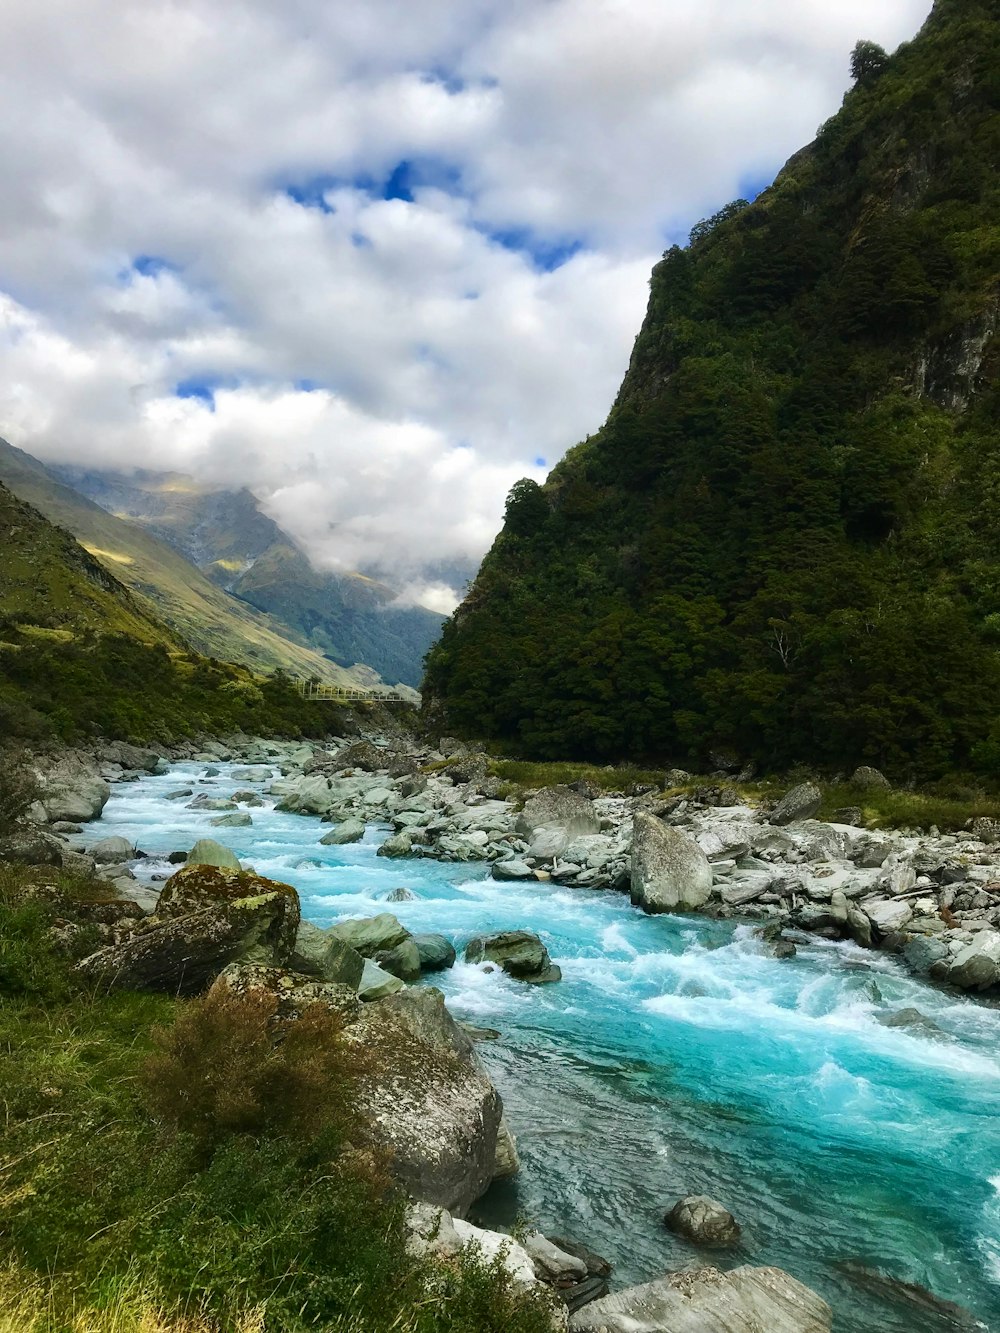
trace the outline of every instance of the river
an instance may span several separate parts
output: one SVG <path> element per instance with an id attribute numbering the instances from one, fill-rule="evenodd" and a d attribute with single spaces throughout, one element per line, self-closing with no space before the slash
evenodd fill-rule
<path id="1" fill-rule="evenodd" d="M 538 931 L 564 972 L 561 983 L 535 988 L 464 963 L 434 976 L 456 1018 L 501 1030 L 501 1039 L 478 1048 L 504 1099 L 523 1163 L 518 1180 L 495 1186 L 471 1217 L 490 1226 L 528 1218 L 546 1234 L 578 1237 L 614 1261 L 616 1286 L 647 1279 L 704 1256 L 663 1228 L 662 1214 L 681 1195 L 703 1193 L 721 1200 L 743 1225 L 743 1251 L 720 1261 L 778 1265 L 821 1292 L 833 1305 L 839 1333 L 931 1333 L 960 1326 L 858 1284 L 843 1266 L 865 1264 L 961 1304 L 993 1328 L 1000 1322 L 1000 1010 L 912 980 L 893 958 L 822 940 L 800 945 L 795 959 L 774 960 L 747 926 L 686 917 L 645 916 L 619 894 L 492 881 L 485 866 L 375 857 L 386 830 L 371 825 L 362 844 L 322 848 L 319 819 L 278 813 L 267 796 L 249 828 L 212 828 L 213 815 L 164 799 L 182 783 L 219 797 L 268 783 L 234 782 L 229 764 L 205 782 L 205 765 L 184 763 L 163 774 L 116 786 L 99 824 L 90 826 L 86 840 L 121 833 L 150 855 L 136 873 L 143 880 L 169 872 L 165 854 L 214 835 L 262 874 L 296 886 L 305 918 L 323 927 L 342 917 L 392 911 L 411 931 L 441 931 L 460 949 L 474 933 L 515 927 Z M 886 1027 L 877 1018 L 912 1005 L 941 1031 Z M 416 900 L 385 904 L 390 890 L 410 888 Z"/>

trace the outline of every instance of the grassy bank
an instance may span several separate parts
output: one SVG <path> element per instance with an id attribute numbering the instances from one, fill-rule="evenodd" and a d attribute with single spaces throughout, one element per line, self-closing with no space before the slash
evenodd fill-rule
<path id="1" fill-rule="evenodd" d="M 0 1038 L 4 1140 L 0 1156 L 0 1333 L 343 1333 L 541 1333 L 551 1327 L 546 1301 L 514 1291 L 503 1269 L 466 1255 L 446 1266 L 417 1261 L 405 1252 L 404 1206 L 384 1159 L 367 1144 L 365 1125 L 354 1115 L 354 1089 L 364 1061 L 329 1011 L 317 1005 L 297 1019 L 280 1018 L 269 997 L 174 999 L 162 995 L 84 990 L 73 980 L 71 961 L 95 946 L 92 920 L 108 886 L 65 879 L 52 891 L 52 871 L 0 868 Z"/>

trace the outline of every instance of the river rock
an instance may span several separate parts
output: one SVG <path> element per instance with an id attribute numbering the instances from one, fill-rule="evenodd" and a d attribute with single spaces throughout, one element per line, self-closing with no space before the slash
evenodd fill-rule
<path id="1" fill-rule="evenodd" d="M 355 989 L 340 983 L 320 980 L 288 969 L 265 967 L 259 964 L 235 963 L 225 968 L 212 984 L 211 990 L 214 994 L 224 989 L 236 995 L 244 995 L 254 991 L 264 991 L 277 997 L 279 1015 L 286 1018 L 297 1018 L 312 1005 L 321 1004 L 338 1015 L 346 1025 L 360 1017 L 361 1003 Z"/>
<path id="2" fill-rule="evenodd" d="M 900 1028 L 917 1031 L 929 1036 L 944 1036 L 943 1031 L 938 1024 L 914 1007 L 907 1007 L 899 1010 L 877 1015 L 877 1021 L 883 1026 L 890 1028 Z"/>
<path id="3" fill-rule="evenodd" d="M 515 1138 L 504 1115 L 501 1115 L 501 1121 L 498 1129 L 496 1151 L 494 1165 L 493 1180 L 511 1179 L 520 1171 L 520 1162 Z"/>
<path id="4" fill-rule="evenodd" d="M 193 846 L 187 856 L 187 866 L 195 865 L 214 866 L 237 870 L 241 869 L 239 859 L 230 849 L 212 839 L 200 839 Z"/>
<path id="5" fill-rule="evenodd" d="M 392 914 L 384 913 L 371 918 L 354 918 L 341 921 L 329 929 L 329 935 L 354 949 L 364 957 L 371 958 L 377 952 L 390 950 L 410 938 L 410 933 Z"/>
<path id="6" fill-rule="evenodd" d="M 253 820 L 250 814 L 245 812 L 234 812 L 225 814 L 211 820 L 211 824 L 216 827 L 247 827 L 252 826 Z"/>
<path id="7" fill-rule="evenodd" d="M 250 961 L 279 966 L 285 961 L 292 902 L 286 893 L 272 892 L 234 900 L 218 901 L 200 911 L 172 918 L 157 916 L 143 921 L 143 928 L 119 942 L 105 946 L 76 964 L 77 973 L 89 982 L 108 988 L 161 991 L 174 995 L 198 995 L 232 961 Z"/>
<path id="8" fill-rule="evenodd" d="M 239 805 L 245 805 L 255 808 L 263 808 L 264 802 L 260 796 L 255 792 L 251 790 L 240 790 L 233 793 L 232 801 Z"/>
<path id="9" fill-rule="evenodd" d="M 189 787 L 178 789 L 166 794 L 165 799 L 172 801 L 179 800 L 193 795 L 193 789 Z"/>
<path id="10" fill-rule="evenodd" d="M 358 820 L 348 820 L 340 823 L 330 832 L 320 839 L 320 844 L 328 846 L 333 845 L 343 845 L 355 843 L 363 839 L 365 832 L 365 824 Z"/>
<path id="11" fill-rule="evenodd" d="M 723 1273 L 711 1267 L 680 1272 L 603 1297 L 571 1315 L 568 1326 L 572 1333 L 782 1333 L 831 1333 L 833 1312 L 818 1294 L 778 1268 L 745 1266 Z"/>
<path id="12" fill-rule="evenodd" d="M 377 855 L 392 858 L 402 858 L 410 855 L 412 851 L 412 838 L 410 834 L 404 831 L 391 836 L 378 848 Z"/>
<path id="13" fill-rule="evenodd" d="M 634 817 L 631 870 L 631 901 L 648 913 L 695 911 L 708 900 L 712 891 L 712 871 L 706 856 L 693 840 L 644 811 L 638 811 Z"/>
<path id="14" fill-rule="evenodd" d="M 902 899 L 872 898 L 863 901 L 860 905 L 881 937 L 902 930 L 912 918 L 913 912 L 908 902 Z"/>
<path id="15" fill-rule="evenodd" d="M 990 930 L 978 932 L 974 940 L 956 955 L 947 973 L 948 982 L 965 990 L 986 991 L 1000 984 L 1000 933 Z"/>
<path id="16" fill-rule="evenodd" d="M 413 1197 L 462 1215 L 493 1180 L 502 1104 L 494 1086 L 478 1062 L 470 1042 L 448 1013 L 439 990 L 423 988 L 404 991 L 366 1007 L 360 1020 L 345 1031 L 347 1039 L 358 1042 L 371 1057 L 359 1082 L 358 1105 L 371 1125 L 376 1142 L 391 1152 L 390 1169 Z"/>
<path id="17" fill-rule="evenodd" d="M 528 1289 L 538 1285 L 533 1263 L 523 1247 L 508 1234 L 477 1227 L 459 1218 L 454 1218 L 445 1210 L 426 1203 L 413 1203 L 407 1210 L 406 1225 L 409 1236 L 406 1249 L 416 1257 L 433 1256 L 440 1258 L 453 1258 L 466 1246 L 477 1249 L 487 1265 L 499 1259 L 515 1284 Z"/>
<path id="18" fill-rule="evenodd" d="M 424 933 L 411 936 L 419 956 L 421 970 L 427 972 L 445 970 L 454 966 L 457 957 L 455 948 L 445 936 L 437 933 Z"/>
<path id="19" fill-rule="evenodd" d="M 271 785 L 270 791 L 279 798 L 276 808 L 282 812 L 323 815 L 327 812 L 331 804 L 331 787 L 327 778 L 321 775 L 313 775 L 284 779 Z"/>
<path id="20" fill-rule="evenodd" d="M 536 1274 L 540 1279 L 555 1285 L 579 1281 L 587 1276 L 587 1266 L 584 1261 L 573 1255 L 562 1250 L 538 1231 L 533 1231 L 524 1235 L 521 1242 L 532 1261 Z"/>
<path id="21" fill-rule="evenodd" d="M 700 1195 L 683 1197 L 665 1215 L 664 1222 L 668 1229 L 695 1243 L 708 1246 L 732 1246 L 739 1242 L 741 1229 L 733 1215 L 720 1204 L 707 1196 Z"/>
<path id="22" fill-rule="evenodd" d="M 64 864 L 66 857 L 65 846 L 61 839 L 38 827 L 22 827 L 0 840 L 0 860 L 22 865 L 41 866 L 47 865 L 57 867 Z"/>
<path id="23" fill-rule="evenodd" d="M 494 879 L 500 881 L 507 881 L 528 880 L 534 878 L 534 871 L 525 861 L 514 858 L 506 861 L 497 861 L 493 864 L 491 874 Z"/>
<path id="24" fill-rule="evenodd" d="M 198 796 L 188 804 L 187 808 L 207 812 L 234 812 L 236 808 L 234 802 L 228 798 L 211 797 L 203 794 Z"/>
<path id="25" fill-rule="evenodd" d="M 362 974 L 358 987 L 358 994 L 361 1001 L 371 1002 L 381 1000 L 404 988 L 405 983 L 401 979 L 377 965 L 373 960 L 364 958 Z"/>
<path id="26" fill-rule="evenodd" d="M 37 774 L 40 791 L 40 801 L 49 822 L 64 821 L 83 823 L 99 818 L 111 793 L 111 786 L 101 775 L 95 759 L 78 751 L 64 751 L 54 758 L 43 762 Z"/>
<path id="27" fill-rule="evenodd" d="M 390 950 L 380 951 L 374 955 L 373 961 L 384 970 L 404 981 L 414 981 L 419 978 L 421 971 L 420 955 L 411 937 L 407 938 Z"/>
<path id="28" fill-rule="evenodd" d="M 291 966 L 301 972 L 316 976 L 323 980 L 346 985 L 357 991 L 362 979 L 364 960 L 357 951 L 330 933 L 309 922 L 301 921 L 297 931 L 294 949 L 291 960 Z"/>
<path id="29" fill-rule="evenodd" d="M 516 832 L 530 837 L 536 829 L 543 827 L 554 827 L 563 830 L 569 839 L 582 835 L 600 833 L 600 824 L 592 802 L 580 793 L 563 784 L 542 789 L 529 797 L 516 821 Z"/>
<path id="30" fill-rule="evenodd" d="M 104 762 L 117 765 L 123 769 L 138 772 L 155 773 L 165 771 L 165 761 L 156 751 L 121 741 L 104 743 L 96 751 L 96 757 Z"/>
<path id="31" fill-rule="evenodd" d="M 113 836 L 101 840 L 93 845 L 87 850 L 97 864 L 104 865 L 126 862 L 134 858 L 136 854 L 134 845 L 123 837 Z"/>
<path id="32" fill-rule="evenodd" d="M 471 963 L 492 962 L 497 964 L 512 977 L 535 984 L 553 982 L 561 979 L 561 970 L 552 963 L 545 945 L 536 934 L 526 931 L 505 931 L 473 938 L 468 944 L 465 951 L 465 961 Z"/>
<path id="33" fill-rule="evenodd" d="M 850 780 L 852 785 L 864 791 L 886 791 L 891 790 L 892 785 L 886 777 L 876 768 L 869 766 L 860 766 L 854 772 Z"/>
<path id="34" fill-rule="evenodd" d="M 772 825 L 782 826 L 798 821 L 813 818 L 822 803 L 822 793 L 818 787 L 811 783 L 805 783 L 793 788 L 782 797 L 767 818 Z"/>
<path id="35" fill-rule="evenodd" d="M 292 886 L 260 876 L 253 872 L 190 861 L 172 875 L 162 887 L 157 907 L 158 917 L 178 917 L 198 912 L 216 904 L 248 899 L 262 895 L 278 895 L 286 900 L 281 929 L 274 934 L 272 954 L 258 959 L 246 959 L 281 966 L 287 965 L 293 955 L 300 918 L 300 906 L 297 892 Z"/>

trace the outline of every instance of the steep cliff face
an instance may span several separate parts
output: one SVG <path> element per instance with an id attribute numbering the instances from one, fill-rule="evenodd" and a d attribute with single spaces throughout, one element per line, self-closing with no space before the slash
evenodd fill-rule
<path id="1" fill-rule="evenodd" d="M 874 762 L 923 775 L 971 767 L 1000 773 L 1000 524 L 1000 21 L 987 0 L 940 0 L 920 35 L 859 80 L 838 112 L 753 205 L 738 202 L 694 229 L 689 247 L 669 250 L 653 271 L 648 312 L 617 400 L 603 430 L 569 452 L 542 489 L 523 481 L 511 493 L 504 529 L 431 658 L 425 688 L 455 728 L 515 742 L 536 753 L 700 759 L 721 744 L 768 764 Z"/>

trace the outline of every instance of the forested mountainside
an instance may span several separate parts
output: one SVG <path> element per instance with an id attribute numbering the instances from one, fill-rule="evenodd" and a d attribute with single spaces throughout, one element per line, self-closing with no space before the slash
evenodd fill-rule
<path id="1" fill-rule="evenodd" d="M 739 200 L 694 229 L 687 249 L 671 248 L 653 270 L 648 312 L 616 403 L 603 429 L 570 451 L 542 487 L 524 480 L 511 491 L 503 531 L 429 660 L 425 689 L 453 729 L 505 741 L 540 756 L 701 758 L 721 746 L 775 768 L 803 761 L 832 768 L 865 760 L 920 777 L 973 768 L 1000 777 L 1000 150 L 1000 27 L 995 0 L 939 0 L 920 35 L 891 55 L 859 42 L 844 106 L 752 205 Z"/>
<path id="2" fill-rule="evenodd" d="M 48 469 L 64 483 L 113 514 L 130 520 L 180 552 L 215 584 L 288 627 L 291 635 L 346 669 L 361 662 L 388 682 L 418 686 L 425 654 L 439 635 L 443 617 L 423 607 L 396 607 L 396 589 L 356 572 L 334 572 L 315 568 L 293 539 L 263 513 L 250 490 L 210 489 L 184 474 L 143 470 L 130 473 L 62 466 Z"/>

